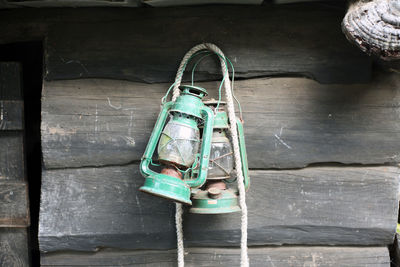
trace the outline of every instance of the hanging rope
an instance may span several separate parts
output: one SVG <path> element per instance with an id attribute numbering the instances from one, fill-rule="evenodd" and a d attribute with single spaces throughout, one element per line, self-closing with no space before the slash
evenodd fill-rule
<path id="1" fill-rule="evenodd" d="M 183 211 L 182 204 L 178 203 L 176 203 L 176 208 L 175 219 L 176 223 L 177 243 L 177 255 L 178 267 L 183 267 L 184 265 L 184 253 L 183 234 L 183 226 L 182 219 Z"/>
<path id="2" fill-rule="evenodd" d="M 233 94 L 229 77 L 229 73 L 226 59 L 223 53 L 216 45 L 209 43 L 203 43 L 205 44 L 200 44 L 194 47 L 186 53 L 182 60 L 178 69 L 173 87 L 172 101 L 176 100 L 180 93 L 179 87 L 182 79 L 183 73 L 190 58 L 196 53 L 202 50 L 208 50 L 213 52 L 219 56 L 223 76 L 227 107 L 234 152 L 235 164 L 237 175 L 239 195 L 239 203 L 242 211 L 241 222 L 241 267 L 248 267 L 249 263 L 247 247 L 247 229 L 248 221 L 244 182 L 239 145 L 235 111 L 234 106 Z M 182 217 L 182 205 L 177 203 L 176 206 L 176 214 L 177 248 L 178 267 L 184 267 L 184 249 L 183 240 Z"/>

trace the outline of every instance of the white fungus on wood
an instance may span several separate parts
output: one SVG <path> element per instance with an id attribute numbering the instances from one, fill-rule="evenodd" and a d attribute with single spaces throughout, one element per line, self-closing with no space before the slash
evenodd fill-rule
<path id="1" fill-rule="evenodd" d="M 358 46 L 363 51 L 370 55 L 376 55 L 385 60 L 400 59 L 400 0 L 377 0 L 366 2 L 362 0 L 352 4 L 344 18 L 342 24 L 342 28 L 347 38 Z"/>

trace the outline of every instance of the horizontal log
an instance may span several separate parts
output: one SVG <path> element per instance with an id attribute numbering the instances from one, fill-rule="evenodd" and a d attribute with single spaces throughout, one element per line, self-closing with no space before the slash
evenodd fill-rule
<path id="1" fill-rule="evenodd" d="M 0 130 L 22 130 L 24 129 L 23 124 L 23 101 L 18 101 L 0 100 Z"/>
<path id="2" fill-rule="evenodd" d="M 217 4 L 227 4 L 225 5 L 234 4 L 239 4 L 243 5 L 247 4 L 260 5 L 262 4 L 263 0 L 195 0 L 188 2 L 184 0 L 144 0 L 143 3 L 154 7 L 160 7 L 181 6 L 196 5 Z"/>
<path id="3" fill-rule="evenodd" d="M 116 1 L 98 1 L 94 0 L 84 1 L 77 0 L 67 1 L 49 1 L 45 0 L 33 1 L 7 0 L 7 8 L 14 7 L 12 8 L 19 7 L 42 8 L 78 8 L 82 7 L 86 8 L 91 7 L 137 7 L 141 5 L 140 0 Z"/>
<path id="4" fill-rule="evenodd" d="M 321 245 L 385 245 L 393 242 L 398 212 L 398 196 L 397 191 L 399 170 L 393 167 L 315 167 L 298 170 L 266 171 L 251 171 L 252 185 L 247 195 L 249 214 L 248 242 L 250 246 L 292 244 Z M 113 167 L 51 170 L 43 171 L 39 235 L 40 248 L 42 252 L 68 250 L 90 251 L 100 247 L 107 247 L 137 249 L 170 249 L 176 247 L 174 220 L 174 205 L 166 200 L 148 195 L 137 190 L 144 180 L 139 171 L 138 165 L 129 165 L 121 167 Z M 186 213 L 184 219 L 185 246 L 238 246 L 240 242 L 240 213 L 224 215 L 198 215 Z"/>
<path id="5" fill-rule="evenodd" d="M 18 180 L 20 181 L 25 179 L 24 168 L 23 140 L 23 132 L 16 132 L 0 131 L 0 181 L 5 180 Z"/>
<path id="6" fill-rule="evenodd" d="M 57 21 L 49 25 L 45 44 L 46 72 L 45 79 L 52 80 L 86 78 L 109 78 L 153 83 L 172 81 L 180 61 L 186 51 L 196 44 L 203 42 L 216 43 L 234 63 L 237 77 L 243 78 L 282 75 L 301 75 L 313 78 L 322 83 L 349 83 L 369 81 L 371 66 L 370 59 L 348 43 L 338 26 L 341 22 L 344 12 L 341 8 L 309 4 L 297 5 L 263 6 L 259 7 L 245 6 L 220 6 L 189 8 L 133 9 L 128 12 L 111 11 L 113 18 L 95 23 L 81 21 L 77 23 L 61 21 Z M 199 67 L 199 73 L 196 80 L 220 79 L 220 66 L 212 59 L 206 59 Z"/>
<path id="7" fill-rule="evenodd" d="M 24 227 L 29 226 L 30 222 L 29 217 L 29 210 L 27 186 L 26 182 L 17 182 L 1 181 L 0 179 L 0 227 Z"/>
<path id="8" fill-rule="evenodd" d="M 235 83 L 236 93 L 243 106 L 248 155 L 250 168 L 288 168 L 303 167 L 313 163 L 324 162 L 331 162 L 371 164 L 393 163 L 399 161 L 400 140 L 400 123 L 398 118 L 400 95 L 400 78 L 399 74 L 379 73 L 370 84 L 344 85 L 322 85 L 304 78 L 283 78 L 242 80 Z M 160 109 L 160 100 L 169 85 L 165 84 L 146 84 L 115 80 L 84 79 L 80 80 L 45 82 L 42 101 L 42 144 L 44 164 L 47 169 L 71 167 L 114 165 L 121 165 L 140 160 Z M 219 83 L 199 83 L 215 97 Z"/>
<path id="9" fill-rule="evenodd" d="M 0 62 L 0 100 L 18 100 L 22 99 L 22 69 L 20 63 L 16 62 Z"/>
<path id="10" fill-rule="evenodd" d="M 262 248 L 250 248 L 248 252 L 251 266 L 269 267 L 290 266 L 294 267 L 315 266 L 324 266 L 328 267 L 345 266 L 359 267 L 364 266 L 389 266 L 390 262 L 389 253 L 387 247 L 264 247 Z M 41 266 L 138 266 L 176 266 L 176 252 L 173 250 L 167 251 L 163 250 L 147 251 L 129 251 L 107 250 L 108 249 L 95 253 L 78 253 L 70 252 L 41 254 Z M 185 250 L 185 266 L 200 266 L 204 267 L 225 266 L 239 266 L 240 258 L 240 253 L 239 249 L 226 248 L 190 248 Z"/>
<path id="11" fill-rule="evenodd" d="M 317 1 L 319 0 L 273 0 L 274 4 L 290 4 L 294 3 L 307 2 L 312 2 Z M 328 0 L 321 0 L 324 1 L 330 1 Z"/>
<path id="12" fill-rule="evenodd" d="M 19 267 L 30 266 L 29 261 L 28 239 L 27 232 L 27 228 L 0 228 L 0 262 L 1 266 L 12 266 Z"/>

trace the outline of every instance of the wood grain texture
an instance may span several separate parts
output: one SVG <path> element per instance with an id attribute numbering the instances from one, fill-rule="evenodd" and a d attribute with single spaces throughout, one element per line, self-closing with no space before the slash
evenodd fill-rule
<path id="1" fill-rule="evenodd" d="M 9 267 L 25 267 L 30 266 L 29 263 L 28 237 L 26 228 L 0 228 L 0 266 Z"/>
<path id="2" fill-rule="evenodd" d="M 30 225 L 29 215 L 28 192 L 27 184 L 24 182 L 20 182 L 0 181 L 0 227 L 26 227 Z"/>
<path id="3" fill-rule="evenodd" d="M 15 7 L 19 7 L 42 8 L 72 8 L 103 7 L 115 7 L 119 8 L 124 7 L 137 7 L 141 5 L 140 1 L 131 0 L 107 1 L 98 1 L 94 0 L 84 1 L 79 0 L 61 1 L 32 1 L 8 0 L 7 3 L 11 5 L 11 4 Z"/>
<path id="4" fill-rule="evenodd" d="M 266 78 L 236 81 L 236 94 L 241 102 L 244 112 L 246 141 L 250 168 L 288 168 L 303 167 L 313 163 L 330 162 L 372 164 L 393 163 L 399 161 L 400 124 L 398 119 L 400 95 L 400 74 L 380 73 L 368 84 L 346 85 L 322 85 L 314 81 L 302 78 Z M 164 84 L 147 84 L 113 80 L 84 79 L 80 80 L 45 82 L 42 101 L 42 144 L 44 164 L 47 169 L 56 168 L 90 166 L 121 165 L 140 160 L 160 109 L 160 99 L 170 85 Z M 207 89 L 211 96 L 217 97 L 218 82 L 198 83 Z"/>
<path id="5" fill-rule="evenodd" d="M 317 167 L 298 170 L 272 171 L 251 171 L 252 185 L 247 195 L 249 218 L 248 240 L 250 246 L 261 245 L 304 244 L 311 245 L 385 245 L 393 242 L 397 219 L 398 203 L 397 187 L 399 171 L 394 167 Z M 148 195 L 137 190 L 144 180 L 140 174 L 136 164 L 122 167 L 115 167 L 51 170 L 43 173 L 39 240 L 41 251 L 80 250 L 84 251 L 94 250 L 99 247 L 110 247 L 136 249 L 168 249 L 175 248 L 174 205 L 166 200 Z M 186 213 L 184 219 L 185 246 L 238 246 L 240 238 L 240 214 L 218 215 L 198 215 Z"/>
<path id="6" fill-rule="evenodd" d="M 18 100 L 22 99 L 22 83 L 22 71 L 20 63 L 16 62 L 0 62 L 0 100 Z"/>
<path id="7" fill-rule="evenodd" d="M 17 10 L 2 10 L 2 16 L 0 22 L 0 44 L 8 44 L 24 42 L 39 41 L 44 40 L 47 31 L 48 23 L 45 21 L 53 16 L 49 16 L 50 11 L 42 11 L 38 9 L 35 11 L 27 9 L 19 9 Z"/>
<path id="8" fill-rule="evenodd" d="M 390 259 L 387 247 L 264 247 L 262 248 L 249 248 L 249 257 L 251 266 L 268 267 L 288 267 L 321 266 L 332 267 L 341 266 L 356 267 L 367 266 L 386 267 L 390 265 Z M 72 252 L 41 254 L 41 266 L 138 266 L 145 266 L 149 267 L 154 266 L 176 266 L 176 251 L 172 250 L 168 251 L 163 250 L 159 251 L 131 251 L 103 250 L 96 253 L 77 253 Z M 190 248 L 185 250 L 185 266 L 200 266 L 204 267 L 225 266 L 239 266 L 240 258 L 240 253 L 239 249 L 226 248 Z"/>
<path id="9" fill-rule="evenodd" d="M 300 75 L 309 77 L 323 83 L 344 83 L 365 82 L 370 79 L 370 59 L 348 43 L 340 30 L 340 25 L 344 10 L 316 4 L 277 6 L 272 5 L 255 7 L 249 6 L 217 6 L 192 8 L 134 9 L 125 13 L 114 12 L 114 19 L 95 23 L 91 22 L 67 23 L 60 21 L 49 25 L 46 41 L 46 80 L 89 78 L 109 78 L 152 83 L 172 81 L 174 77 L 180 61 L 186 51 L 198 43 L 209 42 L 219 45 L 224 52 L 235 64 L 236 76 L 242 78 L 282 75 Z M 198 80 L 220 79 L 220 68 L 213 59 L 206 59 L 199 68 Z"/>
<path id="10" fill-rule="evenodd" d="M 144 0 L 143 3 L 150 6 L 157 7 L 183 6 L 193 5 L 222 4 L 229 5 L 233 4 L 248 5 L 252 4 L 253 5 L 261 5 L 263 1 L 264 0 L 191 0 L 193 1 L 188 2 L 184 0 Z"/>
<path id="11" fill-rule="evenodd" d="M 24 111 L 23 106 L 24 105 L 23 101 L 16 101 L 0 100 L 0 130 L 22 130 L 24 129 L 23 122 L 23 115 Z"/>
<path id="12" fill-rule="evenodd" d="M 23 141 L 23 133 L 15 131 L 0 131 L 0 181 L 5 180 L 16 180 L 21 181 L 25 179 L 24 166 Z"/>

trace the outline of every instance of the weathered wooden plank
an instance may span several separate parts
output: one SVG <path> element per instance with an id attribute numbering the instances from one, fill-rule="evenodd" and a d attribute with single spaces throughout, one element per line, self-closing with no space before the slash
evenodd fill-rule
<path id="1" fill-rule="evenodd" d="M 29 256 L 28 243 L 27 228 L 0 228 L 0 266 L 24 267 L 29 266 Z"/>
<path id="2" fill-rule="evenodd" d="M 0 130 L 22 130 L 24 129 L 23 122 L 23 101 L 18 101 L 0 100 Z"/>
<path id="3" fill-rule="evenodd" d="M 27 186 L 26 182 L 20 182 L 0 181 L 0 227 L 24 227 L 29 226 L 30 222 L 29 217 L 29 210 Z"/>
<path id="4" fill-rule="evenodd" d="M 0 20 L 0 25 L 1 29 L 0 34 L 0 44 L 11 44 L 20 42 L 24 42 L 39 41 L 44 39 L 46 35 L 47 29 L 47 23 L 44 21 L 50 18 L 49 14 L 51 11 L 44 12 L 40 10 L 36 9 L 36 11 L 25 9 L 19 9 L 17 10 L 2 10 L 2 16 Z"/>
<path id="5" fill-rule="evenodd" d="M 243 105 L 249 164 L 251 168 L 288 168 L 301 167 L 318 162 L 333 162 L 371 164 L 379 164 L 399 161 L 400 122 L 398 118 L 400 95 L 400 74 L 378 74 L 370 84 L 344 85 L 321 85 L 311 80 L 300 78 L 283 78 L 242 80 L 236 82 L 236 94 Z M 142 155 L 160 109 L 160 100 L 169 85 L 165 84 L 147 84 L 113 80 L 82 80 L 44 82 L 42 103 L 42 145 L 45 168 L 55 168 L 112 165 L 121 165 L 140 159 Z M 217 83 L 199 83 L 209 91 L 211 96 L 216 96 Z"/>
<path id="6" fill-rule="evenodd" d="M 251 171 L 252 185 L 247 195 L 247 201 L 249 209 L 249 221 L 248 240 L 250 246 L 259 245 L 303 244 L 312 245 L 385 245 L 393 242 L 397 219 L 398 203 L 397 189 L 399 171 L 394 167 L 317 167 L 298 170 L 266 171 Z M 80 250 L 94 250 L 98 247 L 111 247 L 137 249 L 168 249 L 175 248 L 174 205 L 166 200 L 148 195 L 137 190 L 144 180 L 139 173 L 138 165 L 129 165 L 122 167 L 87 168 L 44 171 L 42 181 L 39 240 L 41 251 Z M 240 242 L 240 214 L 218 215 L 213 216 L 186 214 L 184 220 L 185 242 L 186 246 L 238 246 Z"/>
<path id="7" fill-rule="evenodd" d="M 303 75 L 324 83 L 344 83 L 365 82 L 370 79 L 371 60 L 347 42 L 339 27 L 344 11 L 339 8 L 307 3 L 303 5 L 287 5 L 254 7 L 250 6 L 220 6 L 189 8 L 135 9 L 128 13 L 115 13 L 115 19 L 96 23 L 74 23 L 56 22 L 48 26 L 48 35 L 46 39 L 46 80 L 86 78 L 110 78 L 153 83 L 172 81 L 179 63 L 185 52 L 194 45 L 203 42 L 211 42 L 219 45 L 224 52 L 235 64 L 236 76 L 243 78 L 271 75 Z M 213 60 L 206 59 L 199 68 L 198 80 L 216 79 L 220 77 L 220 66 Z"/>
<path id="8" fill-rule="evenodd" d="M 340 7 L 343 5 L 339 2 L 346 2 L 342 0 L 335 1 L 327 0 L 273 0 L 273 3 L 276 4 L 289 4 L 305 2 L 313 2 L 317 1 L 322 2 L 329 2 L 329 4 L 333 6 L 334 5 L 338 7 Z"/>
<path id="9" fill-rule="evenodd" d="M 0 181 L 5 180 L 24 180 L 25 176 L 24 171 L 24 165 L 23 142 L 23 132 L 16 132 L 0 131 Z"/>
<path id="10" fill-rule="evenodd" d="M 138 0 L 123 0 L 115 1 L 111 0 L 107 1 L 89 0 L 60 0 L 56 1 L 48 0 L 38 0 L 34 1 L 26 0 L 8 0 L 7 3 L 11 5 L 11 4 L 15 7 L 25 7 L 44 8 L 42 7 L 51 8 L 59 8 L 66 7 L 68 8 L 73 7 L 77 8 L 78 7 L 86 7 L 84 8 L 91 7 L 137 7 L 141 5 L 141 2 Z"/>
<path id="11" fill-rule="evenodd" d="M 17 100 L 22 99 L 22 94 L 21 96 L 22 90 L 22 84 L 21 71 L 22 71 L 20 63 L 14 62 L 0 62 L 0 100 Z"/>
<path id="12" fill-rule="evenodd" d="M 349 266 L 353 267 L 364 266 L 390 266 L 390 260 L 387 247 L 264 247 L 262 248 L 250 248 L 248 252 L 251 266 L 274 267 L 280 266 L 285 267 L 290 266 L 294 267 L 315 266 Z M 72 252 L 41 254 L 41 266 L 148 266 L 176 266 L 176 252 L 172 250 L 167 251 L 163 250 L 145 251 L 122 251 L 106 249 L 96 253 L 80 253 Z M 239 249 L 227 248 L 190 248 L 185 250 L 185 266 L 239 266 L 240 258 L 240 253 Z"/>
<path id="13" fill-rule="evenodd" d="M 184 0 L 144 0 L 143 3 L 154 7 L 160 7 L 181 6 L 195 5 L 216 4 L 236 4 L 247 5 L 251 4 L 254 5 L 258 5 L 262 4 L 263 0 L 195 0 L 188 2 Z"/>

